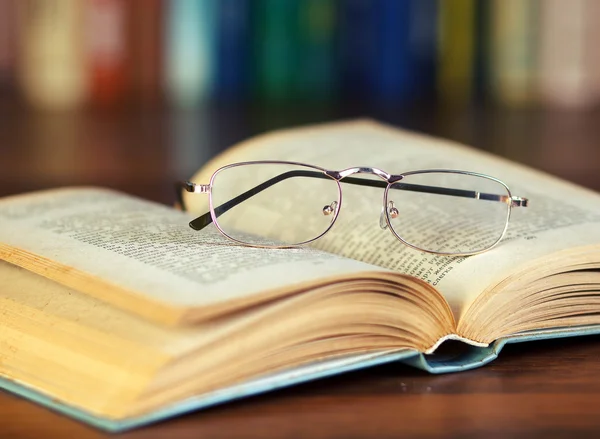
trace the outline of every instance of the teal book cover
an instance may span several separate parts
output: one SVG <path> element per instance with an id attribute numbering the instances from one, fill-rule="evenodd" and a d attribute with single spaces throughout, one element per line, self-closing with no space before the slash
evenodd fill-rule
<path id="1" fill-rule="evenodd" d="M 301 383 L 388 363 L 399 362 L 421 369 L 434 374 L 461 372 L 483 366 L 497 358 L 505 345 L 549 339 L 600 334 L 600 326 L 586 326 L 582 327 L 552 329 L 519 334 L 512 337 L 500 339 L 486 347 L 481 347 L 466 345 L 455 354 L 429 355 L 410 350 L 405 350 L 348 356 L 311 364 L 255 378 L 239 384 L 187 399 L 141 416 L 117 420 L 99 417 L 78 408 L 62 403 L 51 396 L 39 392 L 23 383 L 0 377 L 0 387 L 59 413 L 70 417 L 99 429 L 111 432 L 122 432 L 169 419 L 184 414 Z"/>
<path id="2" fill-rule="evenodd" d="M 215 27 L 217 0 L 168 0 L 166 8 L 165 21 L 165 84 L 169 101 L 180 107 L 192 107 L 209 98 L 211 94 L 215 77 Z"/>

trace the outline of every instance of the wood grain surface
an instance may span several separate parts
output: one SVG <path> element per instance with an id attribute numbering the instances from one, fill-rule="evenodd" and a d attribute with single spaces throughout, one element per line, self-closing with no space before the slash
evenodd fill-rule
<path id="1" fill-rule="evenodd" d="M 310 383 L 209 409 L 120 435 L 125 438 L 377 438 L 410 437 L 499 438 L 600 437 L 600 336 L 578 338 L 507 346 L 498 360 L 478 370 L 446 375 L 433 375 L 401 365 L 392 364 Z M 287 109 L 206 108 L 187 113 L 167 110 L 92 112 L 54 114 L 36 113 L 0 103 L 0 196 L 65 185 L 97 185 L 111 187 L 163 203 L 173 203 L 172 180 L 189 177 L 204 161 L 234 142 L 275 127 L 363 115 L 350 108 L 316 110 Z M 600 114 L 484 109 L 446 111 L 426 109 L 400 110 L 386 109 L 368 115 L 408 128 L 455 139 L 541 169 L 600 191 Z M 0 390 L 0 438 L 102 438 L 108 435 Z"/>

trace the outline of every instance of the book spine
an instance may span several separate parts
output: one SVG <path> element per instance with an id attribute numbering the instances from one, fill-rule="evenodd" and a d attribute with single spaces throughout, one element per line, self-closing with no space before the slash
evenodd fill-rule
<path id="1" fill-rule="evenodd" d="M 476 4 L 475 13 L 475 27 L 474 31 L 475 35 L 474 54 L 474 78 L 473 91 L 475 100 L 479 103 L 488 102 L 491 88 L 490 81 L 490 71 L 493 67 L 491 60 L 492 58 L 490 53 L 492 49 L 491 38 L 491 23 L 493 19 L 491 11 L 491 2 L 494 0 L 478 0 Z"/>
<path id="2" fill-rule="evenodd" d="M 256 60 L 256 88 L 259 99 L 266 102 L 284 102 L 293 95 L 294 72 L 297 67 L 298 44 L 297 37 L 297 23 L 300 0 L 256 0 L 254 28 Z"/>
<path id="3" fill-rule="evenodd" d="M 218 73 L 215 84 L 217 97 L 221 100 L 228 102 L 244 100 L 248 95 L 250 70 L 251 30 L 251 4 L 250 0 L 220 0 L 217 13 L 217 38 L 216 69 Z"/>
<path id="4" fill-rule="evenodd" d="M 19 79 L 26 98 L 36 107 L 48 109 L 67 109 L 76 107 L 82 104 L 86 98 L 87 80 L 84 57 L 83 10 L 84 3 L 77 0 L 31 0 L 18 2 L 19 28 L 20 32 Z"/>
<path id="5" fill-rule="evenodd" d="M 411 57 L 410 42 L 411 12 L 411 0 L 377 0 L 376 5 L 376 42 L 373 47 L 375 56 L 370 68 L 370 82 L 369 86 L 371 98 L 378 103 L 404 103 L 412 98 L 412 94 L 415 90 L 411 75 L 414 71 L 415 66 Z"/>
<path id="6" fill-rule="evenodd" d="M 496 101 L 502 104 L 513 106 L 521 106 L 530 104 L 535 101 L 536 96 L 534 83 L 537 31 L 538 4 L 537 0 L 492 0 L 491 9 L 491 15 L 493 19 L 491 25 L 490 58 L 491 68 L 489 69 L 491 90 Z"/>
<path id="7" fill-rule="evenodd" d="M 297 23 L 298 27 L 299 55 L 298 67 L 295 71 L 295 96 L 299 99 L 324 102 L 331 100 L 336 94 L 335 34 L 336 30 L 336 0 L 303 0 L 300 4 Z"/>
<path id="8" fill-rule="evenodd" d="M 16 53 L 17 42 L 16 39 L 16 26 L 15 22 L 16 6 L 14 0 L 0 0 L 0 92 L 3 96 L 8 93 L 10 88 L 14 86 L 15 75 Z"/>
<path id="9" fill-rule="evenodd" d="M 583 108 L 592 106 L 599 101 L 599 80 L 600 72 L 597 43 L 600 36 L 600 17 L 599 2 L 592 0 L 574 0 L 567 2 L 556 0 L 546 0 L 541 3 L 540 15 L 541 19 L 538 71 L 540 100 L 547 105 L 571 108 Z"/>
<path id="10" fill-rule="evenodd" d="M 214 76 L 214 41 L 216 0 L 169 0 L 166 14 L 165 39 L 166 60 L 165 73 L 166 90 L 170 101 L 179 107 L 193 107 L 206 100 L 210 97 Z"/>
<path id="11" fill-rule="evenodd" d="M 341 69 L 343 73 L 340 86 L 343 94 L 348 100 L 363 102 L 370 98 L 370 85 L 371 71 L 374 60 L 374 50 L 377 43 L 376 39 L 377 33 L 377 4 L 370 0 L 346 0 L 340 4 L 339 15 L 339 28 L 340 32 L 339 51 Z"/>
<path id="12" fill-rule="evenodd" d="M 410 56 L 412 64 L 411 74 L 412 98 L 432 100 L 434 97 L 437 66 L 437 30 L 438 4 L 436 0 L 411 0 L 410 19 L 410 33 L 409 38 L 410 52 Z"/>
<path id="13" fill-rule="evenodd" d="M 473 90 L 475 11 L 475 0 L 439 0 L 439 26 L 438 67 L 437 84 L 439 96 L 443 102 L 462 105 L 467 104 L 471 101 Z"/>
<path id="14" fill-rule="evenodd" d="M 124 97 L 128 73 L 127 32 L 127 5 L 125 0 L 87 0 L 85 14 L 85 29 L 87 48 L 87 60 L 89 72 L 89 98 L 92 104 L 102 106 L 111 106 L 121 101 Z"/>
<path id="15" fill-rule="evenodd" d="M 132 100 L 143 107 L 154 107 L 162 102 L 163 30 L 163 0 L 127 0 L 130 10 L 128 14 L 129 21 L 128 30 L 129 51 L 131 58 L 131 86 L 130 90 Z"/>

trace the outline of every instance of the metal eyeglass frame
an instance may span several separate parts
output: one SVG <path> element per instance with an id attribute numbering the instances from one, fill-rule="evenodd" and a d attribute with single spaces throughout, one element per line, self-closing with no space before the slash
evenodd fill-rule
<path id="1" fill-rule="evenodd" d="M 209 184 L 198 184 L 188 181 L 176 182 L 177 198 L 182 209 L 186 210 L 181 190 L 209 195 L 209 211 L 193 220 L 189 223 L 190 227 L 199 231 L 213 222 L 222 235 L 233 241 L 247 246 L 265 248 L 290 248 L 310 243 L 322 237 L 332 228 L 340 212 L 342 203 L 342 189 L 340 183 L 345 183 L 384 189 L 383 206 L 385 224 L 380 220 L 380 227 L 389 229 L 400 242 L 414 249 L 437 255 L 450 256 L 470 256 L 488 251 L 496 246 L 506 235 L 512 207 L 527 207 L 529 199 L 512 195 L 510 190 L 504 182 L 488 175 L 474 172 L 448 169 L 429 169 L 405 172 L 401 174 L 390 174 L 377 168 L 365 167 L 353 167 L 339 171 L 329 170 L 320 167 L 299 162 L 269 160 L 265 161 L 251 161 L 229 164 L 218 169 L 212 174 Z M 220 226 L 217 219 L 221 215 L 244 201 L 279 182 L 292 177 L 309 177 L 335 180 L 338 187 L 338 200 L 331 223 L 324 232 L 312 239 L 295 244 L 283 245 L 263 245 L 248 243 L 234 238 L 226 233 Z M 418 247 L 406 241 L 395 230 L 390 221 L 388 205 L 388 193 L 392 185 L 396 189 L 501 202 L 508 204 L 505 226 L 501 235 L 494 243 L 484 249 L 470 252 L 438 252 Z M 222 171 L 235 167 L 258 164 L 271 164 L 297 166 L 307 168 L 307 170 L 294 170 L 282 173 L 244 192 L 219 206 L 213 206 L 212 189 L 215 178 Z M 467 190 L 405 183 L 397 184 L 406 176 L 427 173 L 448 173 L 474 176 L 491 180 L 503 186 L 508 195 L 500 195 Z M 354 174 L 370 174 L 379 177 L 381 181 L 349 177 Z"/>

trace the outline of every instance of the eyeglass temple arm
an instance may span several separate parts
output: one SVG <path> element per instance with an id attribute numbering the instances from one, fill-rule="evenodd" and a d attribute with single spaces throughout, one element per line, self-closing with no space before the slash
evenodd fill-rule
<path id="1" fill-rule="evenodd" d="M 520 197 L 483 193 L 475 191 L 405 183 L 395 182 L 390 189 L 402 190 L 406 190 L 414 192 L 429 193 L 436 194 L 510 203 L 512 207 L 526 207 L 528 200 Z M 237 205 L 277 183 L 289 178 L 298 177 L 306 177 L 326 179 L 332 178 L 322 172 L 297 170 L 287 172 L 274 177 L 214 208 L 215 216 L 218 217 Z M 346 177 L 339 182 L 371 187 L 386 188 L 388 183 L 384 181 L 370 180 L 353 177 Z M 209 211 L 189 223 L 190 227 L 196 230 L 201 230 L 212 222 L 212 217 Z M 177 186 L 189 192 L 198 192 L 195 188 L 195 184 L 188 182 L 182 182 Z M 180 200 L 180 206 L 184 206 L 181 193 L 179 193 Z"/>
<path id="2" fill-rule="evenodd" d="M 195 192 L 195 184 L 188 181 L 177 181 L 174 185 L 175 188 L 177 205 L 184 211 L 188 211 L 183 197 L 183 190 L 190 192 Z"/>

